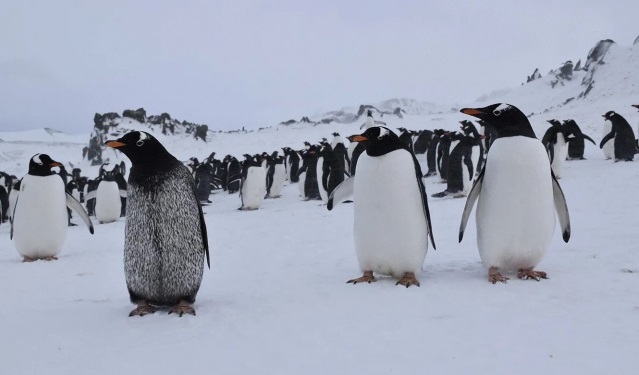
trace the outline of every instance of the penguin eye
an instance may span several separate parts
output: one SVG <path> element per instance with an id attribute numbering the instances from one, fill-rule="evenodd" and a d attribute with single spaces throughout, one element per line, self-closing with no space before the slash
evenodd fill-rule
<path id="1" fill-rule="evenodd" d="M 144 144 L 144 141 L 142 140 L 138 140 L 136 143 L 137 146 L 140 147 Z"/>
<path id="2" fill-rule="evenodd" d="M 502 110 L 494 110 L 493 112 L 494 116 L 500 116 L 502 112 Z"/>

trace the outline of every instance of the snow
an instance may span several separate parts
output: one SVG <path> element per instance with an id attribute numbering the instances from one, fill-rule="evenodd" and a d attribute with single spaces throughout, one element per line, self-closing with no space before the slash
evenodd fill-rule
<path id="1" fill-rule="evenodd" d="M 586 142 L 586 161 L 566 161 L 560 182 L 570 209 L 572 237 L 566 245 L 557 226 L 549 251 L 538 268 L 549 273 L 549 281 L 521 281 L 511 274 L 508 284 L 492 285 L 486 281 L 487 271 L 479 260 L 473 214 L 461 245 L 456 240 L 465 199 L 429 199 L 436 249 L 429 251 L 420 274 L 421 287 L 395 287 L 396 280 L 382 276 L 375 284 L 346 285 L 347 280 L 360 275 L 353 244 L 353 204 L 340 204 L 330 212 L 318 201 L 301 202 L 297 185 L 285 185 L 281 198 L 265 200 L 258 211 L 237 211 L 241 201 L 237 194 L 215 193 L 205 210 L 212 260 L 211 270 L 206 270 L 196 304 L 197 316 L 177 317 L 162 311 L 149 316 L 129 318 L 130 305 L 123 272 L 124 219 L 101 225 L 94 218 L 95 234 L 91 236 L 82 223 L 70 228 L 58 261 L 23 263 L 9 238 L 9 224 L 0 225 L 0 284 L 4 303 L 0 307 L 0 330 L 4 344 L 0 354 L 0 374 L 114 374 L 118 373 L 269 374 L 384 374 L 392 373 L 493 374 L 595 374 L 600 373 L 635 374 L 639 369 L 639 259 L 637 246 L 639 170 L 636 163 L 606 161 L 600 149 Z M 315 142 L 337 130 L 344 135 L 359 133 L 359 123 L 293 128 L 275 127 L 259 132 L 224 134 L 215 132 L 208 144 L 189 138 L 156 136 L 182 161 L 192 156 L 203 158 L 215 150 L 218 155 L 269 152 L 285 146 L 301 149 L 304 140 Z M 83 174 L 94 178 L 98 170 L 81 161 L 81 150 L 90 138 L 38 130 L 0 135 L 0 170 L 23 176 L 30 157 L 40 151 L 56 160 L 82 167 Z M 629 105 L 639 103 L 637 64 L 631 77 L 624 81 L 623 95 L 609 95 L 603 90 L 530 118 L 537 135 L 543 134 L 549 118 L 574 118 L 585 132 L 599 142 L 604 112 L 614 109 L 636 125 L 639 113 Z M 486 104 L 472 102 L 464 107 L 481 106 L 501 101 L 516 105 L 528 114 L 546 108 L 549 90 L 542 79 L 512 90 Z M 457 129 L 463 113 L 405 116 L 403 120 L 384 117 L 389 127 Z M 428 194 L 443 190 L 436 177 L 425 180 Z M 110 161 L 127 160 L 112 151 Z"/>

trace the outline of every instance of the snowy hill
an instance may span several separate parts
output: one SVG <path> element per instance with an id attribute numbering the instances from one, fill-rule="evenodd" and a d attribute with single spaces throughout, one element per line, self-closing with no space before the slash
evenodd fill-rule
<path id="1" fill-rule="evenodd" d="M 637 249 L 639 162 L 617 163 L 605 159 L 600 149 L 587 143 L 584 161 L 567 161 L 561 182 L 571 215 L 572 237 L 565 245 L 557 229 L 548 253 L 538 268 L 548 272 L 550 279 L 539 282 L 518 280 L 512 275 L 507 285 L 490 285 L 476 248 L 475 215 L 471 215 L 464 241 L 458 244 L 458 230 L 465 199 L 429 199 L 437 251 L 430 249 L 419 277 L 422 286 L 406 289 L 383 277 L 374 284 L 348 285 L 344 281 L 360 275 L 353 244 L 353 205 L 341 204 L 330 212 L 317 201 L 301 202 L 296 184 L 286 185 L 281 199 L 268 199 L 257 212 L 238 211 L 240 197 L 218 191 L 211 196 L 212 204 L 204 208 L 212 259 L 196 301 L 197 316 L 176 317 L 163 311 L 141 318 L 129 318 L 130 305 L 123 272 L 124 218 L 110 224 L 95 224 L 93 237 L 82 225 L 70 227 L 59 261 L 23 263 L 9 238 L 9 224 L 0 225 L 0 286 L 5 303 L 0 306 L 0 331 L 6 344 L 0 353 L 2 374 L 114 374 L 118 373 L 269 374 L 389 374 L 393 373 L 488 374 L 634 374 L 639 370 L 639 259 Z M 639 113 L 630 104 L 639 104 L 637 55 L 639 46 L 625 47 L 614 44 L 592 74 L 593 87 L 585 97 L 579 98 L 587 71 L 574 71 L 572 80 L 550 87 L 554 76 L 547 75 L 529 83 L 461 106 L 476 107 L 500 101 L 511 102 L 528 114 L 538 136 L 548 127 L 547 118 L 575 118 L 585 133 L 600 141 L 604 112 L 615 109 L 634 126 L 639 122 Z M 238 155 L 277 150 L 285 145 L 301 149 L 303 141 L 315 142 L 337 131 L 345 135 L 358 133 L 363 117 L 346 123 L 337 122 L 278 125 L 260 131 L 224 133 L 207 131 L 206 143 L 187 132 L 188 124 L 174 134 L 163 134 L 161 124 L 154 124 L 123 116 L 100 134 L 101 140 L 112 139 L 127 130 L 151 131 L 177 158 L 205 157 L 212 153 Z M 83 174 L 95 178 L 98 166 L 81 156 L 90 134 L 72 135 L 42 129 L 25 132 L 0 133 L 0 171 L 24 176 L 30 156 L 41 151 L 54 159 L 83 169 Z M 392 127 L 459 129 L 459 120 L 472 119 L 450 108 L 404 99 L 374 104 L 377 117 Z M 129 161 L 115 150 L 103 151 L 102 160 L 113 162 Z M 429 195 L 446 188 L 432 177 L 424 180 Z M 350 107 L 341 112 L 356 116 L 360 107 Z M 401 116 L 380 113 L 402 107 Z M 309 122 L 323 118 L 324 114 L 309 118 Z"/>

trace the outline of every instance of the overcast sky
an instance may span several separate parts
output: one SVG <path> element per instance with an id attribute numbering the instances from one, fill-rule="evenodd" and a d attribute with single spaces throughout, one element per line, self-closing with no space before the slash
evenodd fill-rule
<path id="1" fill-rule="evenodd" d="M 559 1 L 345 1 L 255 1 L 185 0 L 175 1 L 95 0 L 91 1 L 45 0 L 0 0 L 0 131 L 50 127 L 70 133 L 90 133 L 94 114 L 143 107 L 151 114 L 170 113 L 174 118 L 207 124 L 214 129 L 269 126 L 285 120 L 352 105 L 376 102 L 393 97 L 407 97 L 444 104 L 468 104 L 483 94 L 499 88 L 518 86 L 537 66 L 543 74 L 569 60 L 583 59 L 598 40 L 609 38 L 628 47 L 639 34 L 639 0 L 618 1 L 563 0 Z"/>

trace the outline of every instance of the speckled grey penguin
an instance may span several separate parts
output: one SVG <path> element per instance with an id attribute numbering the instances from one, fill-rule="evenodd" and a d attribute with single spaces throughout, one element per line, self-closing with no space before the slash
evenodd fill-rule
<path id="1" fill-rule="evenodd" d="M 116 140 L 107 141 L 106 145 L 121 151 L 129 158 L 132 164 L 128 180 L 127 203 L 127 215 L 125 227 L 124 262 L 125 277 L 131 301 L 138 306 L 129 314 L 142 316 L 157 311 L 157 306 L 172 306 L 168 313 L 177 313 L 180 317 L 185 313 L 195 315 L 193 304 L 201 284 L 205 258 L 210 269 L 210 262 L 206 227 L 201 206 L 196 196 L 194 179 L 186 166 L 167 151 L 157 139 L 145 132 L 133 131 Z"/>

